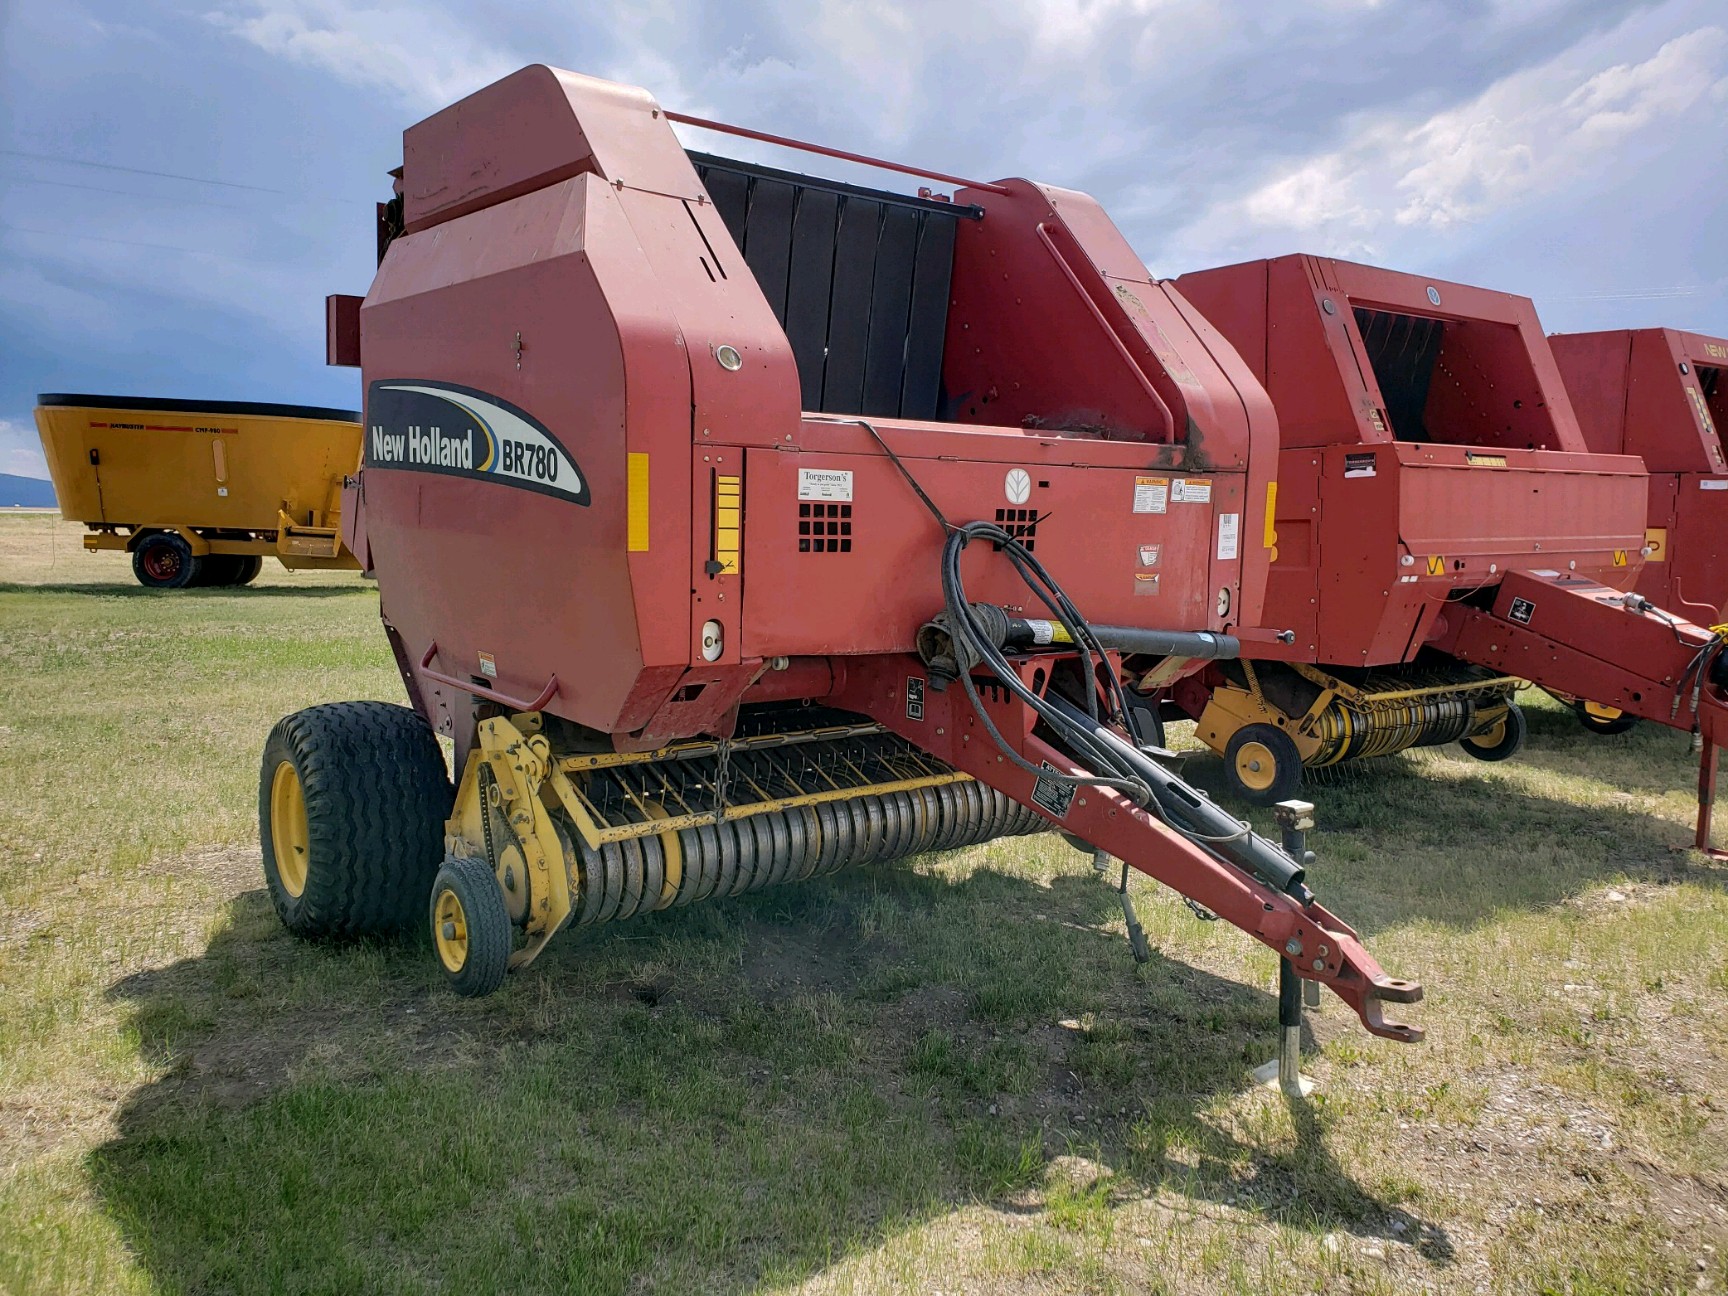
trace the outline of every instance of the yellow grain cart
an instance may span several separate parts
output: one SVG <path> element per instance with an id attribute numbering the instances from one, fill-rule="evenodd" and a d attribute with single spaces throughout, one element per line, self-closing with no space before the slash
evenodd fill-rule
<path id="1" fill-rule="evenodd" d="M 343 478 L 357 469 L 361 448 L 360 414 L 355 411 L 250 402 L 200 402 L 117 396 L 45 394 L 38 396 L 36 421 L 63 517 L 86 524 L 85 548 L 130 551 L 137 581 L 152 588 L 248 584 L 258 573 L 265 557 L 276 557 L 286 568 L 355 569 L 360 565 L 341 541 L 339 513 Z"/>

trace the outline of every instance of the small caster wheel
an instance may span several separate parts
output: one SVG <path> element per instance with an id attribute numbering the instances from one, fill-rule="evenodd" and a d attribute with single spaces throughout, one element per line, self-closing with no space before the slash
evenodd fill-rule
<path id="1" fill-rule="evenodd" d="M 433 884 L 429 912 L 434 952 L 453 990 L 466 997 L 484 996 L 498 989 L 505 978 L 515 935 L 499 885 L 492 871 L 479 859 L 452 857 L 445 860 Z"/>
<path id="2" fill-rule="evenodd" d="M 1298 795 L 1302 781 L 1301 756 L 1294 742 L 1285 732 L 1270 724 L 1250 724 L 1236 731 L 1228 741 L 1225 752 L 1226 775 L 1231 791 L 1238 797 L 1256 806 L 1269 806 Z"/>
<path id="3" fill-rule="evenodd" d="M 1486 729 L 1460 740 L 1460 745 L 1466 753 L 1477 759 L 1485 761 L 1503 761 L 1514 755 L 1523 747 L 1528 727 L 1522 711 L 1515 703 L 1508 703 L 1502 716 Z"/>
<path id="4" fill-rule="evenodd" d="M 1573 703 L 1573 711 L 1585 729 L 1594 734 L 1608 736 L 1627 732 L 1639 723 L 1639 718 L 1627 714 L 1619 709 L 1588 701 L 1580 700 Z"/>

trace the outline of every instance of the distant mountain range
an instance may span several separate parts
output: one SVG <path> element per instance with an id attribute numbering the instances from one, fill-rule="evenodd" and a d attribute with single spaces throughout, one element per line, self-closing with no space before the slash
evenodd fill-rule
<path id="1" fill-rule="evenodd" d="M 0 507 L 14 507 L 51 508 L 57 505 L 52 483 L 48 480 L 0 473 Z"/>

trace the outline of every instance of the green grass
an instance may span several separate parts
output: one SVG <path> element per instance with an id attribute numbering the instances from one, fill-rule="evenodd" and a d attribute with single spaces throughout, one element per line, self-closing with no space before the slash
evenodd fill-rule
<path id="1" fill-rule="evenodd" d="M 1718 869 L 1668 847 L 1687 840 L 1693 773 L 1682 736 L 1648 730 L 1597 740 L 1536 698 L 1526 755 L 1493 767 L 1441 750 L 1382 761 L 1318 793 L 1316 887 L 1394 973 L 1424 980 L 1429 1042 L 1406 1049 L 1369 1038 L 1334 1000 L 1309 1021 L 1317 1098 L 1295 1108 L 1248 1082 L 1274 1045 L 1273 964 L 1263 948 L 1225 924 L 1198 924 L 1172 894 L 1139 880 L 1135 897 L 1157 954 L 1133 965 L 1113 894 L 1055 837 L 1013 841 L 568 936 L 493 999 L 450 997 L 422 948 L 307 946 L 281 932 L 263 892 L 255 855 L 256 760 L 280 714 L 326 699 L 399 696 L 370 585 L 352 576 L 267 573 L 254 590 L 144 594 L 114 556 L 80 553 L 75 530 L 40 516 L 5 516 L 0 533 L 0 1290 L 23 1292 L 819 1291 L 1650 1292 L 1728 1287 L 1728 1153 L 1720 1076 L 1728 1040 L 1728 901 Z M 1190 772 L 1215 786 L 1217 762 L 1199 755 Z"/>

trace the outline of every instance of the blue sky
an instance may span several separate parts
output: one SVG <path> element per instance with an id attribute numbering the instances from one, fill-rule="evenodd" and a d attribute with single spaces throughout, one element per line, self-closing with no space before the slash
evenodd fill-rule
<path id="1" fill-rule="evenodd" d="M 327 292 L 364 292 L 372 273 L 374 200 L 385 195 L 404 126 L 524 63 L 543 62 L 644 85 L 668 107 L 979 178 L 1022 175 L 1094 193 L 1159 275 L 1289 250 L 1329 253 L 1530 294 L 1550 331 L 1663 324 L 1728 335 L 1728 13 L 1720 0 L 1606 3 L 1601 0 L 1213 0 L 998 0 L 993 6 L 865 0 L 633 1 L 439 0 L 8 0 L 0 15 L 0 471 L 43 474 L 30 412 L 37 390 L 88 391 L 357 405 L 356 372 L 323 367 L 322 300 Z"/>

